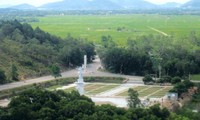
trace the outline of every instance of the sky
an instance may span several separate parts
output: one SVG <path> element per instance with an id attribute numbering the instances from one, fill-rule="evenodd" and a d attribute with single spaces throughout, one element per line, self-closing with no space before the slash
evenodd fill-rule
<path id="1" fill-rule="evenodd" d="M 0 6 L 7 5 L 5 6 L 10 5 L 15 5 L 25 3 L 27 3 L 34 6 L 39 6 L 46 3 L 58 1 L 63 1 L 61 0 L 0 0 Z M 157 4 L 163 4 L 167 2 L 171 2 L 184 3 L 188 1 L 191 1 L 189 0 L 144 0 L 147 1 Z"/>

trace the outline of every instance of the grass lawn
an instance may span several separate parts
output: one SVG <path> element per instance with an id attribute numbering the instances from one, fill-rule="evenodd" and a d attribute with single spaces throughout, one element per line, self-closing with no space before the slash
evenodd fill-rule
<path id="1" fill-rule="evenodd" d="M 150 95 L 150 97 L 154 97 L 158 98 L 162 97 L 171 89 L 173 88 L 171 87 L 159 87 L 161 86 L 157 87 L 145 86 L 139 86 L 132 88 L 137 91 L 138 91 L 139 95 L 139 97 L 144 97 Z M 127 90 L 120 93 L 115 96 L 125 96 L 123 97 L 128 96 L 128 88 Z"/>
<path id="2" fill-rule="evenodd" d="M 90 95 L 94 95 L 107 91 L 119 86 L 120 85 L 102 85 L 104 86 L 96 87 L 96 88 L 92 90 L 92 88 L 90 91 L 86 91 L 86 94 Z"/>
<path id="3" fill-rule="evenodd" d="M 200 74 L 196 75 L 191 75 L 191 79 L 194 80 L 196 80 L 200 81 Z"/>
<path id="4" fill-rule="evenodd" d="M 170 90 L 174 87 L 167 87 L 155 93 L 148 97 L 159 98 L 160 98 L 166 95 L 167 91 L 168 93 L 169 91 Z"/>
<path id="5" fill-rule="evenodd" d="M 101 87 L 106 86 L 102 84 L 89 84 L 85 86 L 85 91 L 89 91 L 93 90 L 98 89 Z"/>
<path id="6" fill-rule="evenodd" d="M 134 90 L 139 91 L 141 91 L 149 88 L 151 87 L 145 86 L 136 86 L 138 87 L 133 87 Z M 128 88 L 127 90 L 120 93 L 115 96 L 128 96 Z"/>
<path id="7" fill-rule="evenodd" d="M 139 97 L 143 97 L 148 96 L 148 95 L 153 93 L 161 89 L 164 89 L 161 87 L 151 87 L 147 89 L 146 89 L 143 91 L 139 91 Z"/>

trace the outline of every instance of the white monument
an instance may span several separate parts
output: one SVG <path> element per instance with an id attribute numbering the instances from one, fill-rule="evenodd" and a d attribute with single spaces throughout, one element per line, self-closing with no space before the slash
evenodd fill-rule
<path id="1" fill-rule="evenodd" d="M 84 66 L 83 64 L 84 70 L 84 74 L 86 72 L 87 62 L 87 55 L 84 55 Z"/>
<path id="2" fill-rule="evenodd" d="M 76 83 L 77 86 L 76 87 L 80 95 L 83 95 L 84 93 L 84 87 L 83 74 L 83 69 L 84 68 L 80 67 L 76 70 L 78 70 L 79 77 Z"/>

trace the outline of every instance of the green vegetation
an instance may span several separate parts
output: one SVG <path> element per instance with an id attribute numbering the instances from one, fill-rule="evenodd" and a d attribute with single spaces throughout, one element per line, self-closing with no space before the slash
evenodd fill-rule
<path id="1" fill-rule="evenodd" d="M 140 101 L 138 92 L 132 89 L 129 89 L 128 92 L 128 104 L 129 108 L 136 108 L 141 106 L 141 101 Z"/>
<path id="2" fill-rule="evenodd" d="M 176 77 L 172 78 L 171 82 L 172 84 L 176 84 L 181 82 L 181 78 L 179 77 Z"/>
<path id="3" fill-rule="evenodd" d="M 162 89 L 158 91 L 153 94 L 152 94 L 148 97 L 153 98 L 160 98 L 166 95 L 166 93 L 167 93 L 173 88 L 171 87 L 164 87 L 166 88 L 162 88 Z"/>
<path id="4" fill-rule="evenodd" d="M 7 90 L 0 91 L 0 99 L 7 98 L 15 96 L 20 93 L 28 89 L 35 88 L 46 88 L 46 89 L 51 91 L 59 86 L 62 86 L 67 85 L 73 83 L 78 79 L 76 78 L 73 77 L 69 78 L 65 78 L 57 79 L 50 81 L 40 83 L 36 84 L 30 85 L 25 86 L 11 89 Z M 111 83 L 117 83 L 119 84 L 123 82 L 124 78 L 114 77 L 85 77 L 84 80 L 86 82 L 94 82 Z"/>
<path id="5" fill-rule="evenodd" d="M 200 32 L 198 25 L 199 25 L 199 16 L 193 15 L 169 15 L 147 14 L 134 14 L 122 15 L 116 14 L 118 15 L 75 15 L 61 16 L 57 16 L 51 15 L 53 16 L 38 17 L 39 22 L 31 22 L 30 24 L 35 28 L 38 26 L 43 30 L 57 36 L 65 38 L 69 32 L 73 36 L 78 37 L 85 38 L 96 43 L 101 43 L 101 37 L 109 35 L 112 36 L 113 40 L 117 43 L 121 45 L 125 45 L 128 38 L 135 39 L 139 35 L 157 34 L 163 35 L 151 28 L 157 29 L 169 35 L 177 38 L 181 38 L 185 37 L 192 31 Z M 180 40 L 175 41 L 180 43 Z"/>
<path id="6" fill-rule="evenodd" d="M 2 84 L 6 82 L 6 76 L 4 71 L 0 69 L 0 84 Z"/>
<path id="7" fill-rule="evenodd" d="M 53 91 L 60 87 L 63 87 L 60 85 L 56 85 L 46 88 L 48 90 Z"/>
<path id="8" fill-rule="evenodd" d="M 114 83 L 119 84 L 123 83 L 124 79 L 125 78 L 119 77 L 84 77 L 84 81 L 89 82 L 94 82 L 107 83 Z"/>
<path id="9" fill-rule="evenodd" d="M 76 91 L 78 90 L 74 87 L 70 87 L 72 88 L 65 89 L 64 91 L 70 93 L 68 92 Z"/>
<path id="10" fill-rule="evenodd" d="M 140 119 L 157 120 L 167 120 L 176 119 L 178 115 L 170 113 L 166 108 L 162 109 L 157 105 L 153 106 L 149 108 L 134 108 L 132 107 L 128 109 L 122 108 L 118 108 L 114 106 L 109 105 L 95 106 L 91 99 L 84 96 L 80 96 L 75 90 L 70 93 L 66 93 L 63 91 L 56 91 L 52 92 L 41 89 L 32 89 L 22 93 L 16 97 L 13 98 L 7 108 L 0 108 L 0 120 L 34 120 L 38 119 L 59 120 L 71 119 L 76 120 L 110 120 L 114 119 L 127 120 L 136 120 Z"/>
<path id="11" fill-rule="evenodd" d="M 197 75 L 193 75 L 191 76 L 191 80 L 198 80 L 199 82 L 200 78 L 200 75 L 199 74 Z"/>
<path id="12" fill-rule="evenodd" d="M 99 50 L 102 54 L 101 58 L 103 61 L 105 68 L 112 72 L 127 74 L 145 75 L 146 74 L 158 74 L 158 65 L 160 64 L 162 68 L 162 76 L 171 76 L 188 77 L 190 73 L 195 74 L 199 74 L 199 61 L 198 57 L 200 48 L 199 47 L 199 29 L 197 28 L 199 16 L 191 15 L 174 15 L 136 14 L 134 15 L 108 15 L 110 16 L 102 15 L 84 15 L 52 16 L 38 17 L 40 22 L 32 23 L 30 24 L 34 27 L 40 26 L 44 30 L 56 35 L 60 36 L 64 38 L 68 32 L 69 33 L 74 36 L 79 37 L 86 38 L 90 41 L 93 41 L 98 44 L 102 44 L 106 49 L 110 46 L 115 47 L 109 50 L 105 49 L 102 53 L 102 49 Z M 115 57 L 119 57 L 119 64 Z M 118 48 L 122 46 L 125 48 Z M 132 63 L 133 60 L 136 64 Z M 125 59 L 129 57 L 129 60 Z M 129 52 L 133 52 L 132 54 Z M 110 56 L 109 58 L 106 56 Z"/>
<path id="13" fill-rule="evenodd" d="M 127 40 L 128 44 L 125 47 L 115 44 L 113 40 L 108 37 L 102 39 L 102 46 L 98 47 L 97 51 L 104 67 L 107 70 L 115 73 L 128 74 L 139 75 L 154 74 L 157 76 L 169 76 L 173 77 L 177 76 L 188 79 L 190 74 L 196 74 L 200 73 L 200 58 L 199 60 L 200 52 L 200 37 L 193 31 L 188 38 L 183 38 L 184 43 L 188 43 L 187 45 L 176 43 L 176 39 L 173 37 L 159 36 L 155 36 L 151 35 L 138 37 L 132 41 L 131 39 Z M 152 60 L 152 57 L 157 60 L 155 61 Z M 104 43 L 108 44 L 105 47 Z M 156 68 L 155 70 L 155 66 L 157 66 Z"/>
<path id="14" fill-rule="evenodd" d="M 85 87 L 86 92 L 87 91 L 90 91 L 96 89 L 97 89 L 104 86 L 103 84 L 87 84 Z"/>
<path id="15" fill-rule="evenodd" d="M 194 83 L 192 83 L 192 82 L 188 80 L 185 80 L 176 84 L 175 85 L 173 89 L 169 91 L 178 93 L 179 97 L 184 93 L 187 93 L 190 88 L 194 87 Z"/>
<path id="16" fill-rule="evenodd" d="M 196 82 L 195 87 L 197 87 L 197 90 L 195 94 L 193 94 L 191 100 L 186 102 L 181 109 L 179 109 L 175 112 L 178 114 L 189 118 L 193 120 L 199 120 L 200 118 L 199 114 L 200 110 L 200 85 L 198 82 L 197 84 Z"/>
<path id="17" fill-rule="evenodd" d="M 146 75 L 143 79 L 144 84 L 151 83 L 149 82 L 154 82 L 153 78 L 149 75 Z"/>
<path id="18" fill-rule="evenodd" d="M 50 34 L 43 31 L 38 27 L 34 29 L 27 23 L 22 24 L 15 20 L 16 21 L 0 21 L 0 43 L 1 41 L 0 48 L 0 67 L 5 73 L 7 79 L 6 82 L 14 81 L 19 80 L 25 79 L 30 77 L 34 77 L 44 75 L 50 73 L 50 66 L 57 65 L 57 67 L 53 67 L 53 75 L 56 77 L 60 76 L 58 73 L 59 70 L 56 68 L 66 69 L 70 67 L 74 67 L 79 66 L 83 64 L 83 55 L 87 55 L 88 62 L 91 62 L 94 57 L 95 53 L 93 44 L 84 40 L 80 39 L 76 39 L 69 35 L 64 39 L 54 36 L 50 35 Z M 4 81 L 0 83 L 5 83 Z"/>
<path id="19" fill-rule="evenodd" d="M 153 97 L 154 98 L 160 98 L 165 96 L 167 92 L 168 93 L 172 88 L 173 87 L 166 87 L 150 86 L 138 86 L 130 89 L 134 89 L 132 90 L 137 91 L 139 95 L 139 97 L 144 97 L 148 96 L 149 98 Z M 128 96 L 128 91 L 126 90 L 127 91 L 123 91 L 123 92 L 116 95 L 117 96 Z"/>
<path id="20" fill-rule="evenodd" d="M 63 76 L 61 74 L 61 73 L 60 69 L 58 65 L 52 65 L 50 66 L 51 72 L 51 73 L 55 78 Z"/>
<path id="21" fill-rule="evenodd" d="M 11 80 L 15 80 L 15 81 L 19 79 L 18 76 L 19 76 L 17 68 L 15 65 L 12 65 L 11 68 Z"/>

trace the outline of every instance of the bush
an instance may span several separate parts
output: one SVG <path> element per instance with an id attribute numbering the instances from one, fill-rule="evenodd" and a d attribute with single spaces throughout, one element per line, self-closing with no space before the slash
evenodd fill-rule
<path id="1" fill-rule="evenodd" d="M 6 82 L 6 76 L 4 71 L 0 69 L 0 84 L 2 84 Z"/>
<path id="2" fill-rule="evenodd" d="M 164 76 L 163 79 L 165 83 L 171 83 L 172 78 L 169 76 Z"/>
<path id="3" fill-rule="evenodd" d="M 143 79 L 144 84 L 151 83 L 149 82 L 154 82 L 152 77 L 150 75 L 146 75 Z"/>
<path id="4" fill-rule="evenodd" d="M 170 76 L 165 76 L 163 77 L 158 80 L 158 83 L 171 83 L 172 79 Z"/>
<path id="5" fill-rule="evenodd" d="M 171 81 L 172 84 L 176 84 L 181 82 L 181 78 L 179 77 L 174 77 Z"/>

